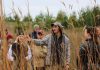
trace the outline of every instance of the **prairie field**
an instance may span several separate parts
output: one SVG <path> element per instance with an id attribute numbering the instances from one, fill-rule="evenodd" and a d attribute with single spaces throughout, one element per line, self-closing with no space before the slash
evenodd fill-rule
<path id="1" fill-rule="evenodd" d="M 78 58 L 79 58 L 79 55 L 78 54 L 79 54 L 79 46 L 80 46 L 80 44 L 82 41 L 83 40 L 83 31 L 82 30 L 83 30 L 83 28 L 71 28 L 71 29 L 64 29 L 64 32 L 69 38 L 71 43 L 71 62 L 70 62 L 70 70 L 77 70 L 77 59 L 79 60 Z M 5 70 L 7 69 L 10 70 L 11 67 L 11 64 L 9 64 L 10 62 L 5 58 L 7 54 L 6 53 L 7 53 L 8 49 L 7 49 L 8 47 L 7 46 L 5 48 L 3 48 L 0 50 L 0 70 L 3 70 L 2 68 L 5 67 L 5 69 L 4 70 Z M 10 32 L 15 36 L 16 39 L 16 36 L 14 35 L 14 26 L 10 24 L 10 25 L 8 24 L 6 26 Z M 50 31 L 47 32 L 45 31 L 45 35 L 46 35 L 50 33 Z M 32 32 L 28 30 L 29 32 L 26 33 Z M 30 68 L 30 64 L 28 66 Z M 13 22 L 12 24 L 14 24 Z M 24 69 L 21 69 L 24 70 Z M 38 60 L 37 61 L 38 62 Z M 34 48 L 33 49 L 34 49 Z M 5 59 L 5 60 L 4 59 Z M 4 60 L 4 61 L 3 61 Z M 4 63 L 5 62 L 5 63 Z M 28 69 L 29 70 L 29 69 Z"/>
<path id="2" fill-rule="evenodd" d="M 51 23 L 53 23 L 57 21 L 61 23 L 64 27 L 63 31 L 70 40 L 71 46 L 71 57 L 70 61 L 69 70 L 81 70 L 81 65 L 79 55 L 79 49 L 80 45 L 84 40 L 84 27 L 86 27 L 90 26 L 94 27 L 96 26 L 96 22 L 99 22 L 96 19 L 97 16 L 100 16 L 100 11 L 99 0 L 89 0 L 90 6 L 88 7 L 87 5 L 85 8 L 80 6 L 81 4 L 81 0 L 75 0 L 75 2 L 77 2 L 74 7 L 74 5 L 73 0 L 69 0 L 70 3 L 67 4 L 67 0 L 55 0 L 55 3 L 50 3 L 52 4 L 56 4 L 57 5 L 53 5 L 51 9 L 49 11 L 49 6 L 45 5 L 44 9 L 41 7 L 44 3 L 43 4 L 40 2 L 44 2 L 46 3 L 44 4 L 49 4 L 42 0 L 38 2 L 37 2 L 35 7 L 30 8 L 31 6 L 32 5 L 34 5 L 35 1 L 34 3 L 32 0 L 29 1 L 30 0 L 23 1 L 23 4 L 19 5 L 20 1 L 18 1 L 18 5 L 20 6 L 17 6 L 17 0 L 11 0 L 11 2 L 9 4 L 12 6 L 5 6 L 6 4 L 6 0 L 0 0 L 0 35 L 2 39 L 2 46 L 0 48 L 0 70 L 12 70 L 13 64 L 13 62 L 9 61 L 7 57 L 8 49 L 9 49 L 6 37 L 6 28 L 11 35 L 12 33 L 14 41 L 13 39 L 13 43 L 16 38 L 18 34 L 17 35 L 17 31 L 16 33 L 17 28 L 21 28 L 23 33 L 23 34 L 28 35 L 31 33 L 32 33 L 34 25 L 37 24 L 41 27 L 40 28 L 44 30 L 44 36 L 45 36 L 50 33 L 51 33 Z M 19 68 L 21 68 L 18 70 L 26 70 L 26 66 L 24 65 L 27 65 L 27 70 L 33 70 L 34 66 L 34 55 L 31 60 L 28 63 L 25 59 L 21 58 L 20 64 Z M 38 51 L 40 50 L 36 49 L 34 48 L 37 47 L 34 43 L 33 41 L 30 45 L 30 47 L 32 51 Z M 23 5 L 25 2 L 26 9 L 23 10 L 24 6 Z M 86 2 L 88 4 L 87 0 L 83 0 L 83 2 Z M 39 4 L 41 3 L 40 7 L 38 7 L 37 3 Z M 5 10 L 9 8 L 10 11 L 7 11 Z M 38 15 L 36 11 L 36 10 L 39 10 Z M 5 5 L 1 4 L 4 2 L 5 2 Z M 32 52 L 32 55 L 38 53 L 34 53 Z M 78 10 L 76 10 L 75 12 L 76 6 Z M 31 14 L 35 14 L 37 16 L 35 16 Z M 54 13 L 56 13 L 56 16 L 53 14 Z M 60 8 L 58 10 L 58 7 L 62 7 Z M 51 10 L 53 10 L 53 11 L 51 14 Z M 26 15 L 25 12 L 25 11 L 27 11 Z M 32 1 L 32 3 L 31 5 L 30 3 Z M 35 62 L 39 62 L 38 60 Z M 40 10 L 41 8 L 42 10 L 42 11 Z M 54 11 L 57 10 L 57 12 Z M 35 0 L 37 1 L 39 0 Z M 51 1 L 53 2 L 53 0 Z M 58 1 L 58 5 L 57 3 Z M 69 14 L 68 12 L 69 10 Z M 17 65 L 16 67 L 18 67 Z M 48 1 L 49 3 L 49 0 Z M 70 2 L 71 1 L 73 2 Z M 82 4 L 83 6 L 83 3 Z M 40 9 L 37 9 L 38 8 Z M 100 22 L 99 23 L 100 25 Z"/>

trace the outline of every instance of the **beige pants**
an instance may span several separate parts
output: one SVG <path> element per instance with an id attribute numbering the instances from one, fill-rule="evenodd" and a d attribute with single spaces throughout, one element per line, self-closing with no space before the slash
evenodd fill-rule
<path id="1" fill-rule="evenodd" d="M 20 62 L 16 61 L 13 61 L 12 64 L 12 70 L 19 70 L 19 64 L 18 63 Z"/>
<path id="2" fill-rule="evenodd" d="M 20 65 L 18 61 L 14 61 L 12 64 L 12 70 L 21 70 L 19 69 L 26 70 L 33 70 L 31 63 L 31 61 L 29 61 L 24 64 L 22 64 Z"/>
<path id="3" fill-rule="evenodd" d="M 59 65 L 55 65 L 51 66 L 46 66 L 45 69 L 48 70 L 64 70 L 64 67 L 63 67 Z"/>

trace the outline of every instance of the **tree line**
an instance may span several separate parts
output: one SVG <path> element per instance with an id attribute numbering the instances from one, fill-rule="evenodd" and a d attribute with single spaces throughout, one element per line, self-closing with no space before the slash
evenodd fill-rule
<path id="1" fill-rule="evenodd" d="M 45 13 L 41 13 L 38 15 L 33 19 L 31 15 L 29 13 L 27 16 L 23 16 L 25 17 L 21 20 L 19 19 L 21 19 L 17 14 L 12 17 L 10 16 L 6 17 L 8 16 L 5 16 L 5 21 L 8 22 L 17 22 L 17 25 L 20 26 L 22 22 L 23 23 L 27 23 L 25 22 L 30 23 L 31 21 L 32 25 L 37 24 L 39 24 L 41 27 L 46 28 L 50 28 L 51 23 L 55 22 L 56 21 L 62 22 L 61 23 L 65 28 L 76 27 L 82 27 L 86 25 L 89 26 L 95 26 L 95 17 L 96 15 L 100 15 L 100 7 L 96 6 L 97 7 L 83 9 L 79 12 L 78 13 L 74 12 L 72 14 L 71 13 L 69 17 L 66 13 L 67 12 L 65 12 L 61 10 L 58 12 L 56 17 L 52 16 L 54 15 L 49 14 L 49 12 L 44 14 Z"/>

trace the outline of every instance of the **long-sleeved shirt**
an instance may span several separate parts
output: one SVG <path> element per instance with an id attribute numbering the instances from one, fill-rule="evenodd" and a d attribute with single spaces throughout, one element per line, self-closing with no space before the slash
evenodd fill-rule
<path id="1" fill-rule="evenodd" d="M 46 36 L 41 40 L 42 39 L 33 39 L 34 43 L 37 45 L 46 45 L 48 50 L 46 58 L 46 65 L 50 65 L 51 63 L 51 58 L 50 60 L 51 56 L 51 45 L 52 41 L 51 43 L 52 39 L 51 41 L 52 37 L 52 34 L 50 34 Z M 70 43 L 68 38 L 64 35 L 65 40 L 64 38 L 65 42 L 64 43 L 65 50 L 64 48 L 65 54 L 64 52 L 65 56 L 64 54 L 65 59 L 64 57 L 66 63 L 69 64 L 70 62 Z"/>

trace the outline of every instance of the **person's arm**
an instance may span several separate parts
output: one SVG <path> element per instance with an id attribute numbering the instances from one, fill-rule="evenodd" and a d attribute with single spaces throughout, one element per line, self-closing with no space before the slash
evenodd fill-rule
<path id="1" fill-rule="evenodd" d="M 28 48 L 28 53 L 27 51 L 28 56 L 26 56 L 26 60 L 30 60 L 32 57 L 32 53 L 29 45 Z"/>
<path id="2" fill-rule="evenodd" d="M 68 46 L 67 51 L 67 64 L 71 63 L 70 62 L 70 46 Z"/>
<path id="3" fill-rule="evenodd" d="M 71 45 L 69 40 L 66 36 L 65 38 L 65 42 L 67 46 L 66 47 L 66 60 L 67 58 L 66 64 L 69 65 L 70 61 L 70 49 Z"/>
<path id="4" fill-rule="evenodd" d="M 50 35 L 45 36 L 43 39 L 33 39 L 34 43 L 39 46 L 46 45 L 48 44 L 48 41 L 50 37 Z"/>
<path id="5" fill-rule="evenodd" d="M 66 47 L 67 53 L 67 62 L 66 62 L 69 66 L 70 62 L 70 45 L 69 43 L 67 49 Z"/>
<path id="6" fill-rule="evenodd" d="M 85 47 L 88 47 L 84 44 L 86 43 L 81 43 L 79 50 L 80 62 L 82 66 L 84 63 L 87 63 L 88 57 L 87 58 L 87 53 L 86 49 L 88 48 Z"/>
<path id="7" fill-rule="evenodd" d="M 7 57 L 10 61 L 14 61 L 14 57 L 12 55 L 12 45 L 11 45 L 8 51 L 7 56 Z"/>
<path id="8" fill-rule="evenodd" d="M 70 58 L 70 45 L 71 47 L 69 39 L 65 36 L 65 44 L 66 50 L 65 48 L 66 52 L 66 62 L 65 69 L 68 70 L 69 70 Z"/>

